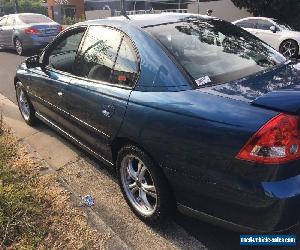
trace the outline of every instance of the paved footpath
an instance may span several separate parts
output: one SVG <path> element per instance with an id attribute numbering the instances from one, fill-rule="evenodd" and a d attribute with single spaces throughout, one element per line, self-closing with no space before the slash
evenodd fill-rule
<path id="1" fill-rule="evenodd" d="M 93 196 L 95 200 L 95 205 L 91 208 L 85 208 L 89 219 L 89 223 L 96 229 L 101 231 L 105 230 L 109 232 L 112 236 L 108 244 L 108 249 L 203 249 L 207 249 L 204 245 L 187 233 L 184 229 L 173 222 L 169 222 L 164 228 L 152 228 L 147 226 L 134 216 L 128 207 L 121 194 L 114 174 L 110 172 L 102 165 L 91 157 L 85 154 L 78 148 L 69 143 L 62 137 L 44 125 L 40 124 L 34 128 L 27 126 L 22 119 L 17 106 L 11 101 L 4 96 L 0 94 L 0 110 L 3 114 L 5 124 L 12 129 L 17 138 L 30 147 L 32 152 L 47 162 L 52 170 L 56 171 L 63 184 L 72 194 L 75 198 L 75 206 L 80 206 L 81 201 L 80 197 L 89 194 Z"/>

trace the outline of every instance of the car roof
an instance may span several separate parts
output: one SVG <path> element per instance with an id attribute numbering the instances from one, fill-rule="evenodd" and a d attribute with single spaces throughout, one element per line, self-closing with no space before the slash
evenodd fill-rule
<path id="1" fill-rule="evenodd" d="M 212 19 L 217 19 L 214 17 L 209 17 L 211 16 L 193 14 L 183 13 L 162 13 L 158 14 L 147 14 L 129 15 L 127 20 L 126 16 L 111 17 L 104 19 L 92 20 L 81 23 L 82 24 L 100 24 L 105 20 L 110 20 L 115 21 L 126 22 L 129 24 L 137 26 L 142 28 L 148 26 L 158 25 L 164 23 L 169 23 L 182 21 L 182 19 L 191 18 L 196 18 L 205 20 Z"/>
<path id="2" fill-rule="evenodd" d="M 265 20 L 274 21 L 274 19 L 273 18 L 265 17 L 245 17 L 247 18 L 243 18 L 235 21 L 232 23 L 235 23 L 246 20 L 257 19 Z"/>

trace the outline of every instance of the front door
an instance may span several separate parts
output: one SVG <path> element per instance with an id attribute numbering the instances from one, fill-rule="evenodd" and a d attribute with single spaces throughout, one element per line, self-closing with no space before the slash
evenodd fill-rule
<path id="1" fill-rule="evenodd" d="M 72 72 L 72 68 L 78 49 L 84 33 L 86 29 L 80 27 L 65 33 L 46 50 L 42 56 L 45 66 L 31 69 L 32 73 L 30 88 L 29 93 L 32 98 L 34 106 L 39 113 L 57 124 L 63 124 L 64 119 L 67 119 L 68 115 L 68 111 L 64 101 L 64 92 L 68 85 L 71 79 L 70 74 Z"/>
<path id="2" fill-rule="evenodd" d="M 91 26 L 88 31 L 82 46 L 75 61 L 74 68 L 74 77 L 71 81 L 65 93 L 65 100 L 68 104 L 68 109 L 70 113 L 70 118 L 73 131 L 77 137 L 91 148 L 100 154 L 104 161 L 111 161 L 112 155 L 111 156 L 110 144 L 117 134 L 125 115 L 130 94 L 137 78 L 138 70 L 138 64 L 136 55 L 129 38 L 119 31 L 108 27 L 96 26 Z"/>
<path id="3" fill-rule="evenodd" d="M 274 33 L 274 32 L 269 29 L 273 26 L 277 27 L 274 24 L 267 20 L 261 19 L 260 18 L 257 22 L 257 29 L 255 35 L 268 44 L 274 48 L 277 49 L 278 45 L 278 41 L 280 40 L 281 32 L 278 28 L 278 31 Z"/>

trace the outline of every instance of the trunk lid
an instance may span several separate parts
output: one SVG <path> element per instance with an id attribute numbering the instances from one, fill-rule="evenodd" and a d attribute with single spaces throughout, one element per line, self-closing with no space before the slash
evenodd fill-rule
<path id="1" fill-rule="evenodd" d="M 294 113 L 300 113 L 300 60 L 296 61 L 289 61 L 284 64 L 248 77 L 219 85 L 202 88 L 200 90 L 204 92 L 229 98 L 249 102 L 254 105 L 285 112 Z"/>

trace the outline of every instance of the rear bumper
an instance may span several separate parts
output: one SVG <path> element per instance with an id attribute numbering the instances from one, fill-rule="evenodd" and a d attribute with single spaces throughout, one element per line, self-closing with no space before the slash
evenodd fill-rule
<path id="1" fill-rule="evenodd" d="M 173 187 L 179 205 L 178 206 L 179 211 L 190 216 L 243 232 L 274 232 L 283 231 L 297 225 L 300 220 L 300 175 L 282 180 L 278 181 L 260 182 L 242 180 L 237 178 L 226 179 L 225 175 L 221 180 L 196 180 L 174 173 L 168 173 L 169 179 Z"/>
<path id="2" fill-rule="evenodd" d="M 33 35 L 31 36 L 24 36 L 21 38 L 22 44 L 24 48 L 24 49 L 28 50 L 29 49 L 41 49 L 45 47 L 50 43 L 53 41 L 56 36 L 50 36 L 44 37 Z"/>

